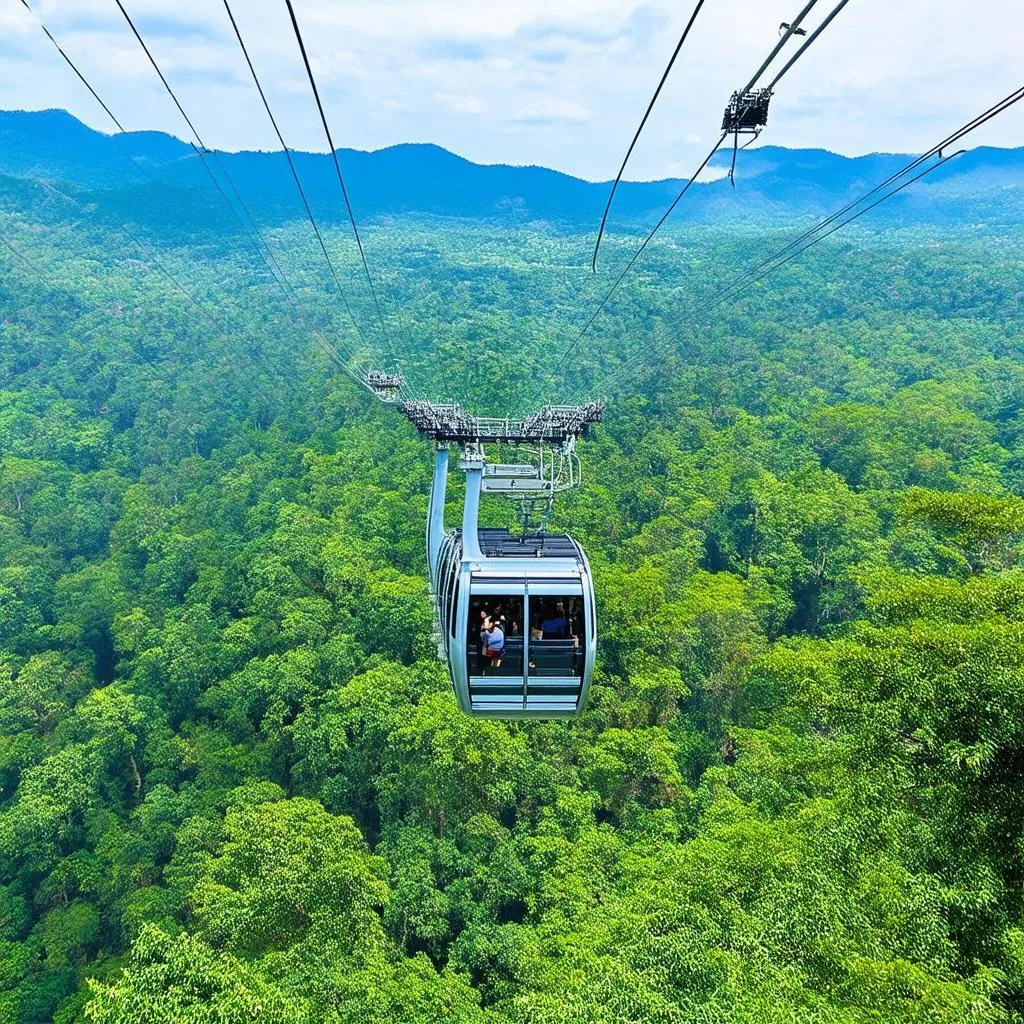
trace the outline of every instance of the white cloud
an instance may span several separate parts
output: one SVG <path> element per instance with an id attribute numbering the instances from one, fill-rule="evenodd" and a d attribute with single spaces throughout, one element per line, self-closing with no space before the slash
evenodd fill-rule
<path id="1" fill-rule="evenodd" d="M 577 102 L 555 98 L 548 98 L 535 101 L 520 108 L 512 117 L 513 122 L 523 124 L 572 123 L 581 124 L 590 121 L 590 113 L 586 106 Z"/>
<path id="2" fill-rule="evenodd" d="M 447 107 L 453 111 L 459 113 L 477 115 L 485 113 L 488 108 L 486 102 L 478 96 L 460 93 L 439 92 L 435 94 L 435 100 L 440 104 Z"/>
<path id="3" fill-rule="evenodd" d="M 481 162 L 541 163 L 593 178 L 607 179 L 615 171 L 691 7 L 658 0 L 380 0 L 370 3 L 294 0 L 338 144 L 370 149 L 407 141 L 432 141 Z M 924 149 L 1017 86 L 1024 31 L 1017 0 L 975 0 L 966 12 L 963 0 L 861 0 L 851 3 L 779 87 L 764 143 L 831 148 L 845 153 Z M 654 178 L 696 166 L 717 131 L 725 102 L 776 42 L 779 22 L 790 20 L 800 0 L 731 0 L 705 5 L 630 164 L 628 176 Z M 221 4 L 196 0 L 124 0 L 208 144 L 231 148 L 267 148 L 275 143 Z M 51 29 L 127 127 L 186 130 L 111 0 L 34 0 Z M 104 116 L 19 4 L 0 4 L 0 108 L 65 107 L 88 123 L 107 130 Z M 323 137 L 285 9 L 280 0 L 235 0 L 233 8 L 290 145 L 323 149 Z M 977 144 L 1024 144 L 1023 111 L 1006 114 L 972 140 Z"/>
<path id="4" fill-rule="evenodd" d="M 703 183 L 710 183 L 728 177 L 729 173 L 729 166 L 708 166 L 698 176 L 697 181 Z M 692 173 L 693 169 L 691 168 L 684 177 Z"/>

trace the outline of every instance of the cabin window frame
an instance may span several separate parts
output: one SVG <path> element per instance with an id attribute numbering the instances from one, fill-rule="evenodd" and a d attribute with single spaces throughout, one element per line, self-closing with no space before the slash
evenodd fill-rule
<path id="1" fill-rule="evenodd" d="M 593 618 L 587 591 L 580 579 L 557 580 L 549 579 L 537 580 L 528 578 L 521 581 L 473 578 L 470 582 L 467 608 L 471 610 L 474 598 L 513 598 L 522 601 L 521 635 L 523 642 L 522 676 L 507 677 L 522 680 L 525 694 L 530 685 L 542 685 L 545 679 L 575 680 L 581 684 L 585 678 L 589 657 L 588 639 L 593 629 Z M 532 644 L 536 642 L 530 636 L 531 606 L 533 599 L 562 599 L 568 604 L 572 601 L 580 601 L 582 632 L 579 644 L 573 648 L 576 670 L 557 676 L 540 675 L 530 671 L 530 664 L 533 659 Z M 476 649 L 476 634 L 475 623 L 471 623 L 471 616 L 467 615 L 461 640 L 456 625 L 452 625 L 454 646 L 462 644 L 460 655 L 466 665 L 466 679 L 484 679 L 482 672 L 470 672 L 470 653 Z"/>
<path id="2" fill-rule="evenodd" d="M 478 649 L 478 628 L 473 613 L 473 599 L 488 599 L 501 598 L 519 602 L 521 608 L 517 610 L 521 625 L 526 622 L 528 594 L 522 582 L 514 581 L 500 581 L 495 583 L 492 590 L 491 581 L 483 580 L 483 586 L 478 586 L 475 579 L 470 583 L 469 596 L 466 603 L 467 615 L 463 628 L 463 634 L 461 642 L 462 646 L 461 656 L 464 662 L 467 680 L 503 678 L 522 682 L 525 687 L 526 669 L 528 654 L 528 638 L 522 630 L 519 635 L 522 640 L 522 670 L 520 674 L 505 676 L 486 676 L 481 672 L 474 673 L 470 670 L 471 654 Z M 506 633 L 506 644 L 514 637 Z M 482 667 L 478 659 L 478 668 Z"/>
<path id="3" fill-rule="evenodd" d="M 542 685 L 544 679 L 574 679 L 581 683 L 585 677 L 588 658 L 588 638 L 591 627 L 587 596 L 581 584 L 564 586 L 561 581 L 545 581 L 540 585 L 530 584 L 526 613 L 525 633 L 528 639 L 528 657 L 524 663 L 524 678 L 527 684 Z M 574 670 L 558 675 L 548 675 L 537 672 L 532 648 L 534 644 L 559 643 L 570 645 L 572 638 L 571 632 L 572 618 L 569 610 L 573 601 L 578 601 L 582 635 L 578 637 L 579 643 L 564 648 L 573 655 Z M 535 599 L 538 603 L 559 600 L 564 601 L 566 606 L 567 636 L 563 641 L 545 641 L 540 638 L 534 639 L 532 635 L 533 623 L 533 606 Z M 544 647 L 537 647 L 537 651 L 544 651 Z"/>

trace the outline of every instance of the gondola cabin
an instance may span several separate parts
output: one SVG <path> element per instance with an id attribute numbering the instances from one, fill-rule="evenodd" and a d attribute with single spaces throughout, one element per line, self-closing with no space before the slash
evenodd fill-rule
<path id="1" fill-rule="evenodd" d="M 463 711 L 474 716 L 555 718 L 575 716 L 584 707 L 596 653 L 596 624 L 592 581 L 586 556 L 577 543 L 564 534 L 515 535 L 504 529 L 478 529 L 477 522 L 484 464 L 466 466 L 467 490 L 462 529 L 445 532 L 443 518 L 448 452 L 437 452 L 428 534 L 431 581 L 437 607 L 441 654 L 447 659 L 456 696 Z M 489 647 L 483 628 L 486 622 L 499 625 L 503 638 L 500 653 Z"/>

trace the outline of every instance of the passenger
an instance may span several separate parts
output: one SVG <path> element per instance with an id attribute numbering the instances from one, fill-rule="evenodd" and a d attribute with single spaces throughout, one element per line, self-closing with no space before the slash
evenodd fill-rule
<path id="1" fill-rule="evenodd" d="M 564 602 L 558 602 L 555 612 L 542 622 L 542 630 L 543 640 L 567 639 L 569 630 L 569 623 L 565 613 Z"/>
<path id="2" fill-rule="evenodd" d="M 480 668 L 482 673 L 484 667 L 490 631 L 489 625 L 491 620 L 488 612 L 485 608 L 480 610 L 480 616 L 481 622 L 478 637 L 478 651 Z"/>
<path id="3" fill-rule="evenodd" d="M 505 646 L 505 635 L 500 623 L 488 618 L 485 628 L 487 632 L 487 645 L 485 651 L 485 657 L 490 659 L 491 668 L 500 668 Z"/>
<path id="4" fill-rule="evenodd" d="M 530 637 L 531 641 L 539 641 L 543 639 L 543 632 L 541 628 L 537 626 L 530 626 Z M 536 668 L 536 662 L 531 658 L 528 663 L 528 670 L 532 673 Z"/>
<path id="5" fill-rule="evenodd" d="M 501 626 L 503 632 L 507 635 L 510 633 L 510 625 L 506 614 L 503 605 L 500 603 L 496 605 L 491 617 L 493 621 Z"/>
<path id="6" fill-rule="evenodd" d="M 575 606 L 573 606 L 571 613 L 568 618 L 568 638 L 572 640 L 574 644 L 578 649 L 581 645 L 582 621 Z"/>

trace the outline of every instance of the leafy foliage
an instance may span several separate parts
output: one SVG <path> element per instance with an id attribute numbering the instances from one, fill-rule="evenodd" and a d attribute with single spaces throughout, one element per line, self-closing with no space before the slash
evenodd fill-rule
<path id="1" fill-rule="evenodd" d="M 1020 1019 L 1024 996 L 1024 626 L 1024 444 L 1020 237 L 962 233 L 933 248 L 909 231 L 819 250 L 711 324 L 696 317 L 721 270 L 778 241 L 772 233 L 690 230 L 658 247 L 565 374 L 583 388 L 659 338 L 655 371 L 628 375 L 605 424 L 584 447 L 587 482 L 557 513 L 589 551 L 599 589 L 601 653 L 588 711 L 575 723 L 473 721 L 459 714 L 434 651 L 421 536 L 431 469 L 426 448 L 396 416 L 356 390 L 278 310 L 280 300 L 239 239 L 180 218 L 149 240 L 160 260 L 201 297 L 199 313 L 118 232 L 118 194 L 107 196 L 99 222 L 44 203 L 24 181 L 0 186 L 0 228 L 33 262 L 5 264 L 0 293 L 0 1016 L 14 1024 L 224 1024 L 750 1022 L 992 1024 Z M 501 244 L 480 224 L 405 219 L 366 229 L 394 297 L 395 333 L 413 376 L 480 409 L 540 399 L 562 345 L 550 327 L 601 288 L 571 273 L 582 243 L 543 224 L 521 225 Z M 358 348 L 326 309 L 329 293 L 303 257 L 300 224 L 269 231 L 324 330 Z"/>

